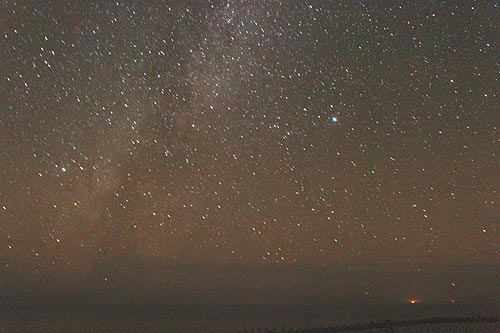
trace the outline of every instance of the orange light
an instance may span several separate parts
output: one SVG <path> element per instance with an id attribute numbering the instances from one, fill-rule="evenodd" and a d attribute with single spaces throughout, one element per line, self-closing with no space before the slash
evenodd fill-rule
<path id="1" fill-rule="evenodd" d="M 415 299 L 412 299 L 408 300 L 408 303 L 412 304 L 416 304 L 419 303 L 419 300 Z"/>

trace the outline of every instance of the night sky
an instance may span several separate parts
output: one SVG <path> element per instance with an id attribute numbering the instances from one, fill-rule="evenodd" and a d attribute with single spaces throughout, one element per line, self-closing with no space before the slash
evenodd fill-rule
<path id="1" fill-rule="evenodd" d="M 463 309 L 500 308 L 500 1 L 441 2 L 299 1 L 26 1 L 4 0 L 0 6 L 0 303 L 17 314 L 40 307 L 80 311 L 102 307 L 176 312 L 181 306 L 207 313 L 206 330 L 224 318 L 244 317 L 238 327 L 254 327 L 261 316 L 273 321 L 273 312 L 241 316 L 265 307 L 288 308 L 308 305 L 310 311 L 297 323 L 324 323 L 314 316 L 329 306 L 359 309 L 341 318 L 329 313 L 328 321 L 372 318 L 361 306 L 402 305 L 408 318 L 416 313 L 404 304 L 413 298 L 424 304 L 463 304 Z M 381 313 L 376 318 L 385 319 L 392 313 Z M 52 324 L 49 314 L 40 321 Z"/>

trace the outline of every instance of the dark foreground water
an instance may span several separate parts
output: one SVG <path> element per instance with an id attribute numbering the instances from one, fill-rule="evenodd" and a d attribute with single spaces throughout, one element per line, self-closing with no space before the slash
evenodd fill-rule
<path id="1" fill-rule="evenodd" d="M 425 265 L 350 267 L 285 266 L 273 267 L 247 266 L 167 266 L 159 264 L 130 264 L 128 271 L 106 272 L 113 285 L 100 282 L 96 273 L 73 279 L 47 275 L 45 279 L 25 273 L 14 274 L 0 271 L 0 333 L 7 332 L 171 332 L 179 333 L 210 332 L 230 333 L 246 329 L 341 325 L 361 322 L 445 317 L 500 316 L 500 268 L 497 263 L 490 265 Z M 416 304 L 407 303 L 413 297 L 422 301 Z"/>
<path id="2" fill-rule="evenodd" d="M 500 313 L 498 306 L 494 304 L 475 305 L 471 304 L 446 304 L 424 304 L 358 305 L 346 304 L 342 306 L 327 305 L 319 306 L 228 306 L 167 308 L 163 309 L 153 308 L 139 308 L 109 307 L 84 309 L 46 308 L 32 309 L 11 307 L 3 310 L 0 332 L 176 332 L 180 333 L 195 332 L 235 332 L 246 329 L 256 328 L 322 326 L 391 319 L 393 320 L 435 317 L 450 317 L 480 315 L 495 316 Z M 492 332 L 491 324 L 485 331 L 479 326 L 474 328 L 473 332 Z M 413 329 L 398 330 L 397 332 L 418 332 Z M 440 331 L 430 327 L 425 332 Z"/>

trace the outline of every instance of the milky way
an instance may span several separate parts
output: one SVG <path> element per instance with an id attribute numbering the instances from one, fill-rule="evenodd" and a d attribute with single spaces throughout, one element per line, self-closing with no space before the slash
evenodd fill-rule
<path id="1" fill-rule="evenodd" d="M 121 286 L 120 273 L 132 269 L 156 286 L 173 284 L 149 269 L 127 268 L 132 263 L 160 262 L 164 265 L 252 265 L 271 268 L 281 265 L 315 265 L 348 271 L 352 265 L 498 263 L 500 251 L 499 227 L 500 149 L 500 7 L 497 1 L 458 4 L 440 2 L 379 4 L 366 2 L 290 1 L 162 1 L 32 2 L 7 0 L 0 7 L 1 105 L 0 262 L 9 287 L 25 291 L 14 282 L 22 274 L 52 287 L 84 277 L 107 288 Z M 356 287 L 363 296 L 371 290 L 363 281 Z M 257 289 L 266 284 L 258 279 L 253 282 Z M 443 282 L 452 291 L 452 277 Z"/>

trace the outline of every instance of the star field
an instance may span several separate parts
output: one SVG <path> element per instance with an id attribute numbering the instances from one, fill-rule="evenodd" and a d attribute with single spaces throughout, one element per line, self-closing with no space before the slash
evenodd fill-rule
<path id="1" fill-rule="evenodd" d="M 6 0 L 0 7 L 1 174 L 0 251 L 1 276 L 10 277 L 4 286 L 15 286 L 15 275 L 35 276 L 49 286 L 86 277 L 108 289 L 121 285 L 116 276 L 128 270 L 129 263 L 244 265 L 317 265 L 324 267 L 381 264 L 498 264 L 500 252 L 500 154 L 500 38 L 500 4 L 496 1 L 469 2 L 390 3 L 307 1 L 145 1 L 35 2 Z M 171 284 L 149 269 L 137 274 L 154 284 Z M 358 286 L 362 295 L 377 289 L 364 280 Z M 445 280 L 453 297 L 455 279 Z"/>

